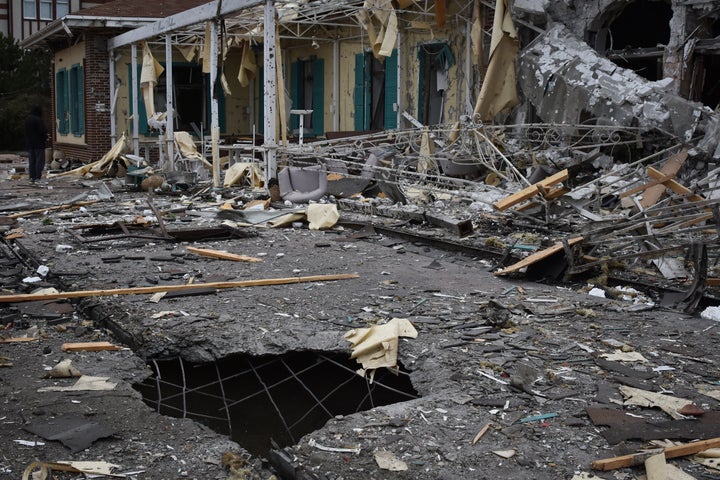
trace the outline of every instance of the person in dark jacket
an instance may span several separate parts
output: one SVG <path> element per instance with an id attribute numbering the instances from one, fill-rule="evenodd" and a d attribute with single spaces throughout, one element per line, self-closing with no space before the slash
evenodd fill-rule
<path id="1" fill-rule="evenodd" d="M 45 164 L 45 151 L 48 132 L 42 117 L 42 110 L 40 106 L 34 106 L 31 111 L 26 120 L 25 127 L 25 140 L 26 146 L 29 156 L 29 174 L 30 182 L 33 183 L 41 179 Z"/>

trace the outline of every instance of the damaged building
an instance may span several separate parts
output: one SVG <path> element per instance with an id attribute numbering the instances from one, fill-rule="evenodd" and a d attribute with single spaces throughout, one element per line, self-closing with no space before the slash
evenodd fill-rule
<path id="1" fill-rule="evenodd" d="M 720 316 L 720 197 L 717 193 L 720 153 L 720 7 L 716 1 L 692 0 L 492 0 L 384 1 L 114 0 L 69 12 L 30 34 L 20 45 L 52 51 L 52 164 L 42 188 L 25 184 L 20 161 L 0 157 L 0 322 L 0 366 L 8 368 L 0 389 L 7 392 L 9 453 L 0 462 L 0 471 L 17 478 L 20 465 L 38 473 L 110 474 L 127 478 L 268 478 L 325 480 L 347 478 L 637 478 L 643 465 L 649 479 L 718 475 L 713 449 L 720 446 L 717 327 Z"/>

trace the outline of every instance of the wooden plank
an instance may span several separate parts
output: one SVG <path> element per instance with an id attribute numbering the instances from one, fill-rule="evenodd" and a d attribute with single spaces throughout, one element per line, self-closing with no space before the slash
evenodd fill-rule
<path id="1" fill-rule="evenodd" d="M 0 343 L 21 343 L 35 341 L 36 341 L 40 339 L 37 337 L 11 337 L 7 338 L 0 338 Z"/>
<path id="2" fill-rule="evenodd" d="M 633 188 L 624 192 L 620 194 L 618 198 L 622 199 L 636 194 L 640 193 L 649 188 L 660 184 L 667 180 L 673 179 L 675 177 L 675 173 L 670 175 L 663 175 L 661 179 L 653 180 Z"/>
<path id="3" fill-rule="evenodd" d="M 678 195 L 685 195 L 688 200 L 694 202 L 706 200 L 705 198 L 699 195 L 693 193 L 690 189 L 673 179 L 665 179 L 661 181 L 661 183 Z M 665 177 L 666 177 L 662 172 L 652 167 L 648 167 L 648 175 L 652 178 L 659 181 Z"/>
<path id="4" fill-rule="evenodd" d="M 552 246 L 534 253 L 526 257 L 520 261 L 512 265 L 495 272 L 496 276 L 504 275 L 515 272 L 534 263 L 549 257 L 565 249 L 563 242 L 557 242 Z M 567 244 L 571 246 L 583 241 L 583 237 L 576 237 L 567 240 Z"/>
<path id="5" fill-rule="evenodd" d="M 503 211 L 523 201 L 528 199 L 537 194 L 540 193 L 539 187 L 546 189 L 556 184 L 568 180 L 569 174 L 567 168 L 538 182 L 494 203 L 493 206 L 498 210 Z"/>
<path id="6" fill-rule="evenodd" d="M 207 249 L 203 249 L 194 247 L 186 247 L 187 251 L 203 256 L 213 258 L 236 261 L 251 262 L 262 262 L 262 259 L 255 257 L 246 256 L 217 250 Z"/>
<path id="7" fill-rule="evenodd" d="M 124 348 L 113 344 L 109 342 L 81 342 L 77 343 L 63 343 L 60 350 L 70 352 L 87 351 L 113 351 L 120 350 Z"/>
<path id="8" fill-rule="evenodd" d="M 600 460 L 592 462 L 592 468 L 602 471 L 606 471 L 640 465 L 644 463 L 645 459 L 654 454 L 659 453 L 657 451 L 632 454 Z M 666 459 L 674 458 L 696 454 L 707 449 L 720 447 L 720 438 L 715 438 L 669 447 L 661 450 L 664 454 Z"/>
<path id="9" fill-rule="evenodd" d="M 181 285 L 160 285 L 148 287 L 121 288 L 117 289 L 93 290 L 62 292 L 47 294 L 26 294 L 0 295 L 0 303 L 17 303 L 29 301 L 48 300 L 71 298 L 79 298 L 99 296 L 130 295 L 198 289 L 203 287 L 221 289 L 276 285 L 341 280 L 359 278 L 358 274 L 332 274 L 330 275 L 322 275 L 263 279 L 228 282 L 216 282 Z"/>
<path id="10" fill-rule="evenodd" d="M 36 214 L 41 214 L 49 211 L 66 210 L 64 209 L 78 208 L 84 206 L 89 205 L 100 202 L 100 200 L 92 200 L 88 201 L 77 202 L 72 204 L 65 204 L 33 210 L 20 212 L 12 214 L 7 217 L 15 219 Z"/>
<path id="11" fill-rule="evenodd" d="M 660 170 L 664 176 L 676 175 L 686 160 L 688 155 L 688 149 L 684 147 L 681 151 L 673 155 L 668 159 Z M 663 194 L 666 187 L 661 184 L 659 185 L 655 185 L 645 190 L 640 204 L 643 210 L 656 204 Z"/>

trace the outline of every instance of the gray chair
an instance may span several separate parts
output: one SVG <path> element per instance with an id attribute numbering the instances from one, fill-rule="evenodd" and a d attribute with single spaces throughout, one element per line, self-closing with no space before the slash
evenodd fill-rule
<path id="1" fill-rule="evenodd" d="M 299 167 L 288 166 L 282 169 L 278 175 L 278 183 L 281 197 L 294 203 L 304 203 L 321 198 L 327 192 L 327 173 L 324 165 L 315 165 L 317 166 Z"/>

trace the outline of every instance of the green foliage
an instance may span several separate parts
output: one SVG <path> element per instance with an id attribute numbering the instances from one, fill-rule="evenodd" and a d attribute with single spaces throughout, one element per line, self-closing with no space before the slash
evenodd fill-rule
<path id="1" fill-rule="evenodd" d="M 22 50 L 16 42 L 0 33 L 0 64 L 2 68 L 0 72 L 0 151 L 9 151 L 20 150 L 24 148 L 24 122 L 33 105 L 40 105 L 43 109 L 47 125 L 50 117 L 50 52 L 38 50 Z"/>

